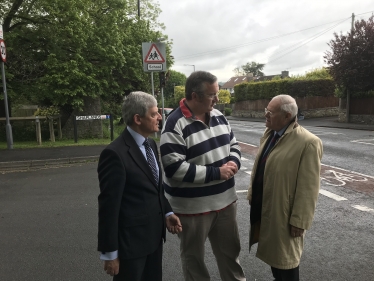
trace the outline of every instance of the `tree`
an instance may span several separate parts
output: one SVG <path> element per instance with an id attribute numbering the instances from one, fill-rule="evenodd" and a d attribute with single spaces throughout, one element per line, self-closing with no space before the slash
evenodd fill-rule
<path id="1" fill-rule="evenodd" d="M 363 20 L 355 22 L 353 31 L 349 31 L 347 35 L 339 34 L 334 33 L 334 38 L 327 44 L 330 46 L 331 50 L 325 52 L 324 58 L 329 67 L 329 71 L 339 88 L 343 89 L 347 89 L 353 93 L 358 92 L 366 92 L 374 89 L 374 63 L 374 16 L 371 16 L 367 21 Z"/>
<path id="2" fill-rule="evenodd" d="M 164 94 L 165 98 L 172 98 L 174 95 L 174 87 L 177 86 L 184 86 L 187 78 L 186 79 L 186 75 L 180 72 L 173 70 L 170 69 L 168 72 L 168 79 L 166 83 L 166 85 L 164 89 Z"/>
<path id="3" fill-rule="evenodd" d="M 251 73 L 254 75 L 252 76 L 264 76 L 264 74 L 262 71 L 262 70 L 265 66 L 265 64 L 263 64 L 257 63 L 253 61 L 251 62 L 249 64 L 249 62 L 244 65 L 243 64 L 240 68 L 238 67 L 233 70 L 236 76 L 242 76 L 247 75 Z"/>
<path id="4" fill-rule="evenodd" d="M 185 87 L 183 86 L 176 86 L 175 89 L 174 96 L 174 100 L 177 105 L 179 105 L 179 103 L 185 96 Z"/>
<path id="5" fill-rule="evenodd" d="M 4 23 L 4 32 L 8 49 L 7 76 L 8 88 L 10 99 L 17 102 L 27 100 L 40 105 L 57 105 L 70 111 L 83 108 L 86 98 L 101 99 L 105 108 L 110 111 L 122 101 L 123 95 L 135 90 L 150 91 L 150 73 L 145 73 L 142 66 L 141 43 L 155 40 L 160 37 L 164 37 L 160 31 L 164 26 L 156 21 L 160 11 L 159 6 L 151 0 L 141 0 L 141 19 L 137 19 L 137 0 L 35 0 L 31 1 L 21 0 L 5 0 L 0 9 L 0 18 Z M 167 63 L 171 66 L 170 46 L 167 46 Z"/>
<path id="6" fill-rule="evenodd" d="M 228 104 L 230 103 L 231 95 L 229 91 L 228 90 L 224 90 L 223 89 L 219 90 L 219 103 L 222 104 Z"/>

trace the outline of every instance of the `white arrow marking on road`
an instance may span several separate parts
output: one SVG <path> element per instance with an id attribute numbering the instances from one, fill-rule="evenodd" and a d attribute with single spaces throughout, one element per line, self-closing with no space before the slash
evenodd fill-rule
<path id="1" fill-rule="evenodd" d="M 362 211 L 370 212 L 374 212 L 374 209 L 369 208 L 365 206 L 359 205 L 352 205 L 352 207 Z"/>
<path id="2" fill-rule="evenodd" d="M 349 200 L 345 198 L 337 195 L 326 190 L 320 189 L 319 193 L 320 193 L 328 197 L 337 201 L 338 201 Z"/>

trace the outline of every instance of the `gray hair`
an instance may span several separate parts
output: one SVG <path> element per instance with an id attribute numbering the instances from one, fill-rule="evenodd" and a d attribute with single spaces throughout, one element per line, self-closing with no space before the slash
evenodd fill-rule
<path id="1" fill-rule="evenodd" d="M 297 115 L 298 109 L 298 107 L 294 98 L 289 95 L 279 95 L 274 97 L 273 96 L 272 100 L 279 100 L 280 102 L 280 107 L 281 111 L 292 114 L 291 115 L 291 118 L 293 118 Z"/>
<path id="2" fill-rule="evenodd" d="M 123 119 L 126 124 L 131 126 L 134 123 L 133 119 L 134 115 L 139 114 L 140 117 L 144 117 L 149 109 L 149 108 L 157 106 L 157 100 L 151 95 L 147 93 L 139 91 L 135 91 L 137 92 L 132 92 L 127 96 L 125 98 L 122 107 L 122 115 Z"/>
<path id="3" fill-rule="evenodd" d="M 192 98 L 192 93 L 194 92 L 201 97 L 204 95 L 205 87 L 205 83 L 212 84 L 216 82 L 217 81 L 217 77 L 210 73 L 205 71 L 195 71 L 187 78 L 185 86 L 185 96 L 187 100 L 191 100 Z"/>

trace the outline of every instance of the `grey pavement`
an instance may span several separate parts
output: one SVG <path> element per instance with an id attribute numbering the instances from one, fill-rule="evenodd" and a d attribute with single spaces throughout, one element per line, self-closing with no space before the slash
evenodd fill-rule
<path id="1" fill-rule="evenodd" d="M 35 167 L 51 166 L 68 164 L 91 161 L 97 161 L 101 152 L 105 147 L 105 145 L 96 145 L 94 146 L 71 146 L 65 147 L 43 148 L 18 149 L 8 150 L 6 149 L 0 150 L 0 171 L 15 170 L 23 170 Z M 374 131 L 374 125 L 347 123 L 341 123 L 337 122 L 337 117 L 323 117 L 321 118 L 315 118 L 300 120 L 299 122 L 302 126 L 323 127 L 362 130 Z M 228 121 L 240 120 L 254 122 L 264 122 L 264 119 L 249 118 L 241 117 L 227 116 Z"/>

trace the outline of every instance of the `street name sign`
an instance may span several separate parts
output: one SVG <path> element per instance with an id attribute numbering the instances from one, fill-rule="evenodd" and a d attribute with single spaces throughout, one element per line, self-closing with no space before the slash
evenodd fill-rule
<path id="1" fill-rule="evenodd" d="M 110 119 L 110 115 L 89 115 L 85 116 L 76 116 L 76 120 L 99 120 Z"/>
<path id="2" fill-rule="evenodd" d="M 166 44 L 164 43 L 155 43 L 143 42 L 142 45 L 143 64 L 143 68 L 145 72 L 159 72 L 166 71 L 167 67 L 166 66 Z"/>

